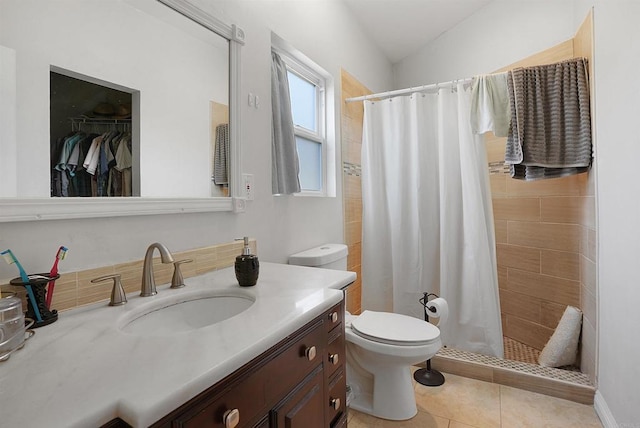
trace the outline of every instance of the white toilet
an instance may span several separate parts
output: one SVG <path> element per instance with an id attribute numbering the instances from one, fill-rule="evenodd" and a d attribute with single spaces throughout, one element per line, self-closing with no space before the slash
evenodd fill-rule
<path id="1" fill-rule="evenodd" d="M 347 382 L 353 394 L 348 406 L 358 411 L 377 417 L 392 420 L 404 420 L 412 418 L 417 412 L 411 370 L 411 366 L 431 358 L 441 348 L 440 331 L 436 326 L 419 319 L 399 314 L 365 310 L 361 315 L 354 316 L 346 312 L 345 319 Z M 342 270 L 346 270 L 348 250 L 345 244 L 327 244 L 292 255 L 289 259 L 290 264 Z"/>

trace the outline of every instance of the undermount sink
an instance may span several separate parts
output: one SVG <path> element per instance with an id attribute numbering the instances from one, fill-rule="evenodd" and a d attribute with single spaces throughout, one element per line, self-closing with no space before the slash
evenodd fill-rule
<path id="1" fill-rule="evenodd" d="M 153 307 L 143 309 L 129 316 L 120 326 L 120 330 L 127 333 L 149 336 L 157 336 L 190 331 L 211 325 L 228 319 L 245 311 L 254 303 L 254 299 L 248 296 L 228 295 L 213 295 L 215 296 L 197 297 L 186 300 L 163 302 Z"/>

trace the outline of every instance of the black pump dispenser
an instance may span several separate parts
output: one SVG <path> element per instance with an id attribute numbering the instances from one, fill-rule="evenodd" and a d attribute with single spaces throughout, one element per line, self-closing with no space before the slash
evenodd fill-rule
<path id="1" fill-rule="evenodd" d="M 259 274 L 259 263 L 257 255 L 252 255 L 249 246 L 249 237 L 245 237 L 237 240 L 244 239 L 244 245 L 242 254 L 236 257 L 235 264 L 235 271 L 236 277 L 240 286 L 254 286 L 257 282 Z"/>

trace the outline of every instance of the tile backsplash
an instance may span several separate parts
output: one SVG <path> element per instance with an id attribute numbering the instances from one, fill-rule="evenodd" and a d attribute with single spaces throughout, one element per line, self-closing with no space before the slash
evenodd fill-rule
<path id="1" fill-rule="evenodd" d="M 144 259 L 107 266 L 72 272 L 61 271 L 60 278 L 56 280 L 54 293 L 51 307 L 59 312 L 94 303 L 109 300 L 112 288 L 112 282 L 108 281 L 95 284 L 91 283 L 91 279 L 110 274 L 120 274 L 123 285 L 127 293 L 139 292 L 141 287 L 143 264 Z M 235 257 L 242 252 L 243 242 L 226 243 L 184 251 L 172 253 L 174 260 L 192 259 L 194 261 L 180 265 L 183 277 L 187 278 L 232 266 L 235 261 Z M 170 282 L 173 272 L 173 264 L 162 264 L 157 251 L 153 261 L 156 284 L 165 284 Z M 15 291 L 22 298 L 26 305 L 24 288 L 3 284 L 2 291 Z M 252 238 L 250 245 L 253 254 L 257 254 L 257 242 Z"/>

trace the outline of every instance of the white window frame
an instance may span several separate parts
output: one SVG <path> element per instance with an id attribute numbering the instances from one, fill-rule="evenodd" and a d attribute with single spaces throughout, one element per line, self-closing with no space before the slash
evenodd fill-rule
<path id="1" fill-rule="evenodd" d="M 336 169 L 335 152 L 335 123 L 332 92 L 333 84 L 333 79 L 331 75 L 319 66 L 272 32 L 272 50 L 280 55 L 286 66 L 288 71 L 309 82 L 316 87 L 316 113 L 317 133 L 295 124 L 294 131 L 295 135 L 321 144 L 321 167 L 322 177 L 320 190 L 303 190 L 294 196 L 336 197 L 336 182 L 335 173 Z"/>

